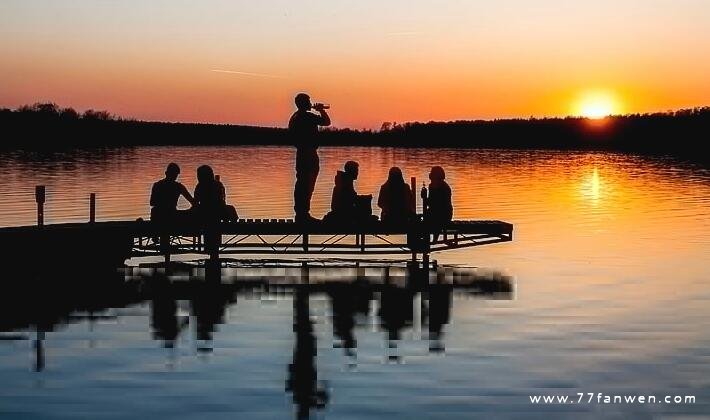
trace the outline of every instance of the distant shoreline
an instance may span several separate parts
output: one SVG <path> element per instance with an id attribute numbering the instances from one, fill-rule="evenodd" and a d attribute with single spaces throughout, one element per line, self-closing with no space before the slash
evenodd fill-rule
<path id="1" fill-rule="evenodd" d="M 597 121 L 579 117 L 484 120 L 395 124 L 384 123 L 381 130 L 331 129 L 320 133 L 318 143 L 324 146 L 362 146 L 438 148 L 542 149 L 631 152 L 645 154 L 667 154 L 707 161 L 706 144 L 710 142 L 710 106 L 662 113 L 611 116 Z M 14 110 L 0 109 L 0 126 L 5 133 L 0 149 L 4 151 L 19 150 L 34 151 L 137 146 L 180 146 L 225 145 L 245 146 L 292 145 L 287 129 L 279 128 L 218 124 L 149 122 L 123 119 L 102 111 L 88 111 L 82 114 L 68 108 L 63 109 L 54 104 L 35 104 Z"/>

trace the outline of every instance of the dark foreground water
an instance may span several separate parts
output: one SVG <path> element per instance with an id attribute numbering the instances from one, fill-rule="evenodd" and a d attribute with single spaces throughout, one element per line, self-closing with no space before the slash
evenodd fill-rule
<path id="1" fill-rule="evenodd" d="M 373 285 L 366 298 L 351 289 L 342 290 L 227 286 L 240 282 L 228 276 L 216 283 L 197 272 L 175 277 L 136 273 L 78 280 L 72 268 L 81 265 L 80 257 L 44 280 L 3 275 L 0 344 L 0 418 L 289 418 L 304 405 L 313 407 L 311 415 L 329 418 L 474 418 L 565 417 L 656 418 L 684 414 L 702 416 L 710 412 L 710 289 L 707 271 L 710 249 L 710 173 L 705 169 L 669 160 L 601 153 L 331 148 L 322 150 L 322 169 L 314 201 L 314 214 L 326 213 L 334 170 L 350 157 L 361 163 L 360 193 L 376 193 L 389 167 L 396 164 L 421 181 L 432 164 L 443 164 L 454 191 L 455 218 L 500 219 L 516 224 L 514 242 L 435 255 L 441 265 L 474 266 L 510 281 L 511 293 L 482 293 L 452 289 L 447 312 L 446 295 Z M 88 192 L 97 192 L 100 220 L 146 217 L 149 185 L 160 176 L 167 161 L 181 163 L 185 185 L 193 188 L 195 167 L 210 162 L 227 186 L 229 198 L 244 217 L 290 217 L 293 151 L 287 148 L 196 148 L 143 148 L 102 153 L 36 155 L 19 153 L 0 156 L 0 226 L 34 222 L 34 184 L 48 185 L 47 220 L 51 222 L 87 219 Z M 574 404 L 532 404 L 531 395 L 568 395 Z M 655 396 L 655 403 L 604 403 L 605 396 Z M 664 403 L 665 396 L 695 396 L 695 403 Z M 432 342 L 431 313 L 442 332 Z M 319 281 L 336 280 L 344 275 L 337 270 Z M 354 302 L 368 301 L 365 309 Z"/>

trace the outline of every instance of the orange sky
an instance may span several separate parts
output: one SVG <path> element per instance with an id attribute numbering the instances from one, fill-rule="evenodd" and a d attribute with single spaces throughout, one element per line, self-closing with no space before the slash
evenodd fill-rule
<path id="1" fill-rule="evenodd" d="M 330 103 L 335 126 L 378 128 L 383 121 L 441 120 L 577 114 L 587 92 L 602 92 L 614 98 L 612 112 L 646 112 L 710 104 L 710 3 L 701 0 L 555 1 L 502 1 L 498 2 L 438 1 L 338 2 L 273 0 L 264 3 L 220 0 L 200 2 L 152 1 L 72 1 L 4 0 L 0 6 L 0 106 L 13 107 L 38 101 L 54 101 L 65 107 L 106 109 L 119 115 L 154 120 L 217 122 L 285 126 L 295 93 L 306 90 L 316 99 Z"/>

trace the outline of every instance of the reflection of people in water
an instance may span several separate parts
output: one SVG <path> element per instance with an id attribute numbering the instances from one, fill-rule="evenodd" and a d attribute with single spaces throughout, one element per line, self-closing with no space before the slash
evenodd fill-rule
<path id="1" fill-rule="evenodd" d="M 325 110 L 326 106 L 322 104 L 312 104 L 309 95 L 300 92 L 295 98 L 295 103 L 297 110 L 290 119 L 288 127 L 293 143 L 296 147 L 296 181 L 294 189 L 294 206 L 296 221 L 300 223 L 317 221 L 310 214 L 310 204 L 319 171 L 319 159 L 317 151 L 317 145 L 318 126 L 330 126 L 330 118 Z M 315 110 L 317 114 L 310 111 Z"/>
<path id="2" fill-rule="evenodd" d="M 169 348 L 173 348 L 178 337 L 183 328 L 187 325 L 188 321 L 187 317 L 178 317 L 177 301 L 174 297 L 171 289 L 169 279 L 159 276 L 153 279 L 152 284 L 153 289 L 151 300 L 151 324 L 154 339 L 163 341 L 164 347 Z"/>
<path id="3" fill-rule="evenodd" d="M 294 326 L 295 340 L 293 356 L 293 360 L 289 367 L 286 390 L 292 392 L 298 419 L 307 419 L 312 408 L 323 408 L 327 404 L 329 396 L 323 386 L 318 383 L 316 365 L 317 347 L 316 338 L 313 332 L 313 324 L 310 317 L 308 291 L 302 288 L 297 288 L 294 293 Z"/>
<path id="4" fill-rule="evenodd" d="M 213 338 L 213 334 L 217 326 L 224 323 L 224 316 L 227 304 L 236 303 L 236 294 L 229 293 L 218 280 L 212 279 L 206 279 L 206 281 L 196 281 L 192 286 L 191 309 L 196 321 L 196 337 L 199 342 L 197 351 L 208 352 L 212 351 L 211 342 Z"/>
<path id="5" fill-rule="evenodd" d="M 411 326 L 413 321 L 413 307 L 414 293 L 411 289 L 398 287 L 395 285 L 386 283 L 383 288 L 380 295 L 380 305 L 379 314 L 382 327 L 387 331 L 388 337 L 388 347 L 391 349 L 396 349 L 401 336 L 401 330 L 406 326 Z M 398 355 L 392 354 L 388 357 L 394 361 L 399 359 Z"/>
<path id="6" fill-rule="evenodd" d="M 330 284 L 327 292 L 331 300 L 331 304 L 333 320 L 333 334 L 340 339 L 344 351 L 347 356 L 354 356 L 354 350 L 356 347 L 356 342 L 353 331 L 355 324 L 354 316 L 356 307 L 356 297 L 352 292 L 354 291 L 352 286 L 347 284 Z"/>
<path id="7" fill-rule="evenodd" d="M 401 169 L 397 167 L 393 167 L 389 170 L 388 179 L 381 187 L 378 198 L 378 206 L 382 209 L 381 220 L 386 223 L 405 223 L 413 218 L 415 214 L 413 194 L 409 186 L 405 183 Z"/>
<path id="8" fill-rule="evenodd" d="M 331 304 L 333 320 L 333 334 L 340 340 L 340 344 L 346 356 L 354 358 L 357 346 L 357 342 L 354 333 L 354 328 L 356 324 L 355 317 L 358 314 L 367 315 L 369 312 L 369 306 L 373 296 L 370 283 L 364 279 L 358 278 L 354 283 L 338 283 L 330 284 L 327 289 L 327 293 L 331 300 Z"/>
<path id="9" fill-rule="evenodd" d="M 165 178 L 154 183 L 152 187 L 150 199 L 151 211 L 151 221 L 162 222 L 168 222 L 173 221 L 178 213 L 177 206 L 180 196 L 182 196 L 194 206 L 195 201 L 185 186 L 176 180 L 180 173 L 180 167 L 175 163 L 170 163 L 165 170 Z"/>
<path id="10" fill-rule="evenodd" d="M 433 284 L 428 287 L 425 297 L 427 304 L 426 309 L 430 343 L 429 348 L 430 352 L 439 352 L 444 351 L 443 328 L 449 321 L 452 302 L 452 293 L 453 289 L 451 285 L 443 284 Z"/>

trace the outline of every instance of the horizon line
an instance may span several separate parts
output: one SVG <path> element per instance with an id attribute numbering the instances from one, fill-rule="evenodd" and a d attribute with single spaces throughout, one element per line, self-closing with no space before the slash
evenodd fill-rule
<path id="1" fill-rule="evenodd" d="M 576 119 L 594 121 L 602 121 L 608 118 L 613 118 L 635 116 L 645 116 L 676 113 L 684 111 L 710 110 L 710 104 L 706 105 L 702 105 L 645 112 L 630 112 L 618 114 L 611 114 L 598 118 L 593 118 L 580 115 L 574 115 L 570 114 L 564 115 L 502 117 L 488 118 L 481 118 L 437 120 L 414 120 L 398 122 L 396 121 L 381 121 L 380 126 L 388 123 L 400 126 L 411 124 L 446 123 L 463 122 L 489 122 L 519 120 L 528 121 L 551 119 Z M 63 107 L 55 102 L 49 102 L 39 101 L 31 104 L 25 104 L 12 108 L 0 106 L 0 111 L 6 111 L 17 112 L 24 107 L 30 107 L 38 105 L 46 105 L 51 104 L 55 106 L 60 110 L 65 109 L 71 109 L 80 114 L 87 111 L 106 112 L 112 117 L 118 120 L 153 123 L 168 123 L 214 125 L 221 125 L 263 128 L 285 128 L 284 126 L 272 125 L 260 125 L 232 122 L 218 122 L 178 120 L 166 120 L 143 119 L 137 117 L 114 114 L 106 109 L 86 108 L 81 112 L 71 106 L 67 107 Z M 359 131 L 366 130 L 380 131 L 380 128 L 331 127 L 337 129 L 350 129 Z"/>

